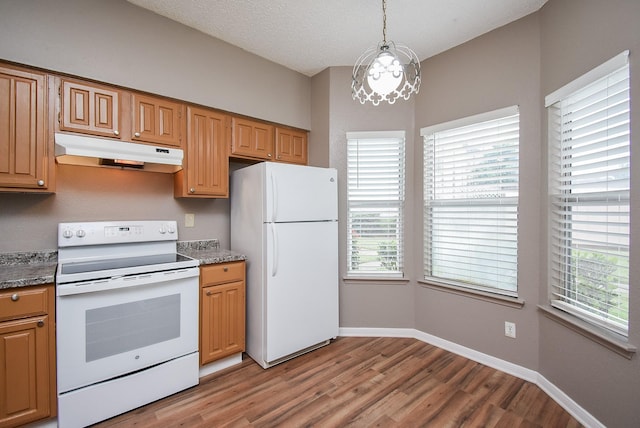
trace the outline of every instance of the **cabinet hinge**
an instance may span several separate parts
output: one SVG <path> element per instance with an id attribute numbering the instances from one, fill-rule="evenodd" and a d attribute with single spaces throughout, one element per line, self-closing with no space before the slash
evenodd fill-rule
<path id="1" fill-rule="evenodd" d="M 59 112 L 58 111 L 57 116 L 58 123 L 61 123 L 61 117 Z"/>

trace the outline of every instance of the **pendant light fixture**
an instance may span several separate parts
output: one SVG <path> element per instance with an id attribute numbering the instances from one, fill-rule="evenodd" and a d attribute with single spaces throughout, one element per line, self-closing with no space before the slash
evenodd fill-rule
<path id="1" fill-rule="evenodd" d="M 352 96 L 354 100 L 358 100 L 363 104 L 370 102 L 376 106 L 383 101 L 393 104 L 397 99 L 402 98 L 408 100 L 413 93 L 418 93 L 421 81 L 420 72 L 420 63 L 416 53 L 406 46 L 386 40 L 386 0 L 382 0 L 383 18 L 383 40 L 377 46 L 367 49 L 358 59 L 353 69 L 352 82 Z"/>

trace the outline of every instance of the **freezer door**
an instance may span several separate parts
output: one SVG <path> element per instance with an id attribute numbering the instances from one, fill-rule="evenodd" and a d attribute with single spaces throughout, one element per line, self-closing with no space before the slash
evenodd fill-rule
<path id="1" fill-rule="evenodd" d="M 337 222 L 312 222 L 306 223 L 264 224 L 267 238 L 266 289 L 265 361 L 271 362 L 332 338 L 338 336 L 338 259 Z"/>
<path id="2" fill-rule="evenodd" d="M 286 222 L 309 221 L 336 220 L 338 215 L 337 202 L 337 171 L 332 168 L 322 168 L 296 165 L 273 163 L 265 163 L 265 170 L 265 222 Z"/>

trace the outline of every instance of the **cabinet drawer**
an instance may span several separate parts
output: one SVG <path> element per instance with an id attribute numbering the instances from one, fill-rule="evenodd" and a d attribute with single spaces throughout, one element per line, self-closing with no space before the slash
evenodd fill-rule
<path id="1" fill-rule="evenodd" d="M 46 288 L 40 287 L 27 287 L 23 288 L 14 288 L 0 293 L 0 321 L 33 316 L 42 315 L 47 314 L 49 293 Z"/>
<path id="2" fill-rule="evenodd" d="M 245 263 L 241 261 L 242 262 L 236 262 L 217 264 L 202 266 L 201 269 L 201 283 L 203 286 L 242 280 L 245 278 Z"/>

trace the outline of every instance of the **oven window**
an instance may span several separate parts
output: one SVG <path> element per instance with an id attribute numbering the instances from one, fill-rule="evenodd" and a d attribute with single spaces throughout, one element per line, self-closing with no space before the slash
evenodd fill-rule
<path id="1" fill-rule="evenodd" d="M 141 348 L 180 337 L 180 294 L 159 297 L 93 309 L 86 311 L 86 362 L 92 361 Z"/>

